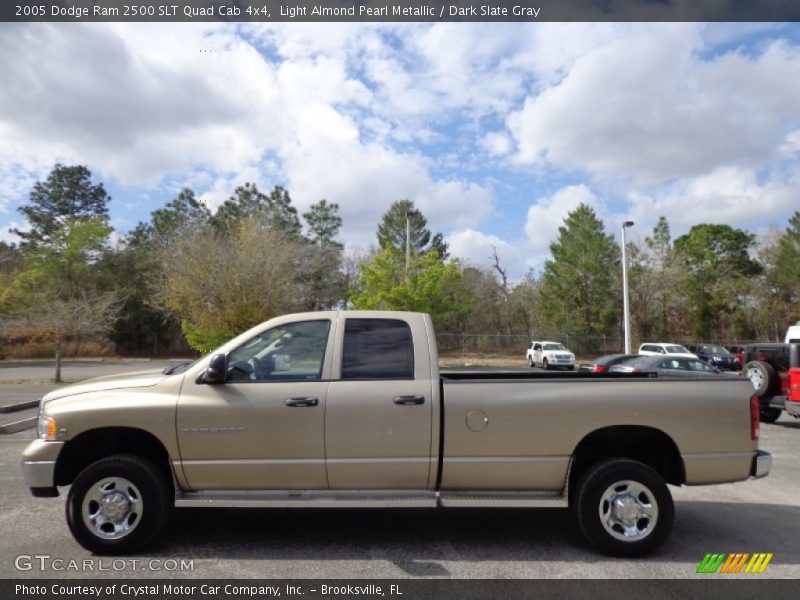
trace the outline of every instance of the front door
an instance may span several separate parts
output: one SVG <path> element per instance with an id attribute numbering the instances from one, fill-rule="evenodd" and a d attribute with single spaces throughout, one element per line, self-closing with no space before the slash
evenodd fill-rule
<path id="1" fill-rule="evenodd" d="M 184 382 L 177 410 L 177 431 L 183 469 L 191 489 L 324 489 L 328 487 L 325 468 L 324 417 L 328 384 L 322 377 L 326 354 L 330 357 L 329 344 L 330 319 L 319 319 L 279 325 L 257 335 L 229 353 L 227 382 L 213 385 L 188 380 Z"/>
<path id="2" fill-rule="evenodd" d="M 346 318 L 341 349 L 341 371 L 339 379 L 331 382 L 328 391 L 325 421 L 328 480 L 332 489 L 385 489 L 424 490 L 429 487 L 433 406 L 432 382 L 428 354 L 421 349 L 416 356 L 409 322 L 399 319 L 365 318 Z M 426 339 L 422 331 L 418 339 Z"/>

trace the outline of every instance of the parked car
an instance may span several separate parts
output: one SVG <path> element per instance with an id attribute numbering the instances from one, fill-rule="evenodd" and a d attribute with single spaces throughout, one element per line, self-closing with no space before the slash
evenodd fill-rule
<path id="1" fill-rule="evenodd" d="M 575 366 L 575 355 L 560 343 L 549 341 L 533 341 L 526 354 L 529 367 L 540 366 L 545 369 L 556 368 L 564 368 L 568 370 L 574 370 Z"/>
<path id="2" fill-rule="evenodd" d="M 688 345 L 688 349 L 695 354 L 702 360 L 720 370 L 740 370 L 742 366 L 737 358 L 725 348 L 719 345 L 706 344 Z"/>
<path id="3" fill-rule="evenodd" d="M 643 355 L 612 367 L 609 372 L 632 373 L 654 372 L 660 375 L 691 378 L 698 378 L 720 376 L 722 372 L 698 358 L 689 358 L 681 356 Z"/>
<path id="4" fill-rule="evenodd" d="M 745 356 L 746 346 L 744 345 L 738 344 L 736 345 L 730 345 L 725 347 L 737 360 L 740 366 L 740 369 L 744 367 L 745 362 Z"/>
<path id="5" fill-rule="evenodd" d="M 578 366 L 578 370 L 582 372 L 586 372 L 601 373 L 606 372 L 613 366 L 634 358 L 636 358 L 640 355 L 632 354 L 611 354 L 609 355 L 602 356 L 588 363 L 582 363 Z"/>
<path id="6" fill-rule="evenodd" d="M 640 345 L 639 350 L 639 355 L 667 355 L 691 358 L 698 358 L 697 356 L 682 345 L 671 343 L 652 342 L 650 343 L 645 343 Z"/>

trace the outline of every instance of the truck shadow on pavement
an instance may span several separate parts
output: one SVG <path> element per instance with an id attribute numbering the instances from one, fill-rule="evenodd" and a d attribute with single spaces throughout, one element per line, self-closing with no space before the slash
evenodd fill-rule
<path id="1" fill-rule="evenodd" d="M 190 555 L 198 559 L 277 560 L 386 560 L 409 575 L 416 577 L 451 575 L 443 563 L 452 562 L 533 561 L 571 562 L 612 560 L 599 555 L 585 543 L 573 520 L 571 512 L 563 509 L 457 509 L 435 510 L 409 509 L 180 509 L 175 511 L 170 525 L 151 552 L 154 556 Z M 706 552 L 773 552 L 781 564 L 800 564 L 800 550 L 792 524 L 800 523 L 800 507 L 782 505 L 749 503 L 682 501 L 676 503 L 676 519 L 671 535 L 663 547 L 648 560 L 698 564 Z"/>

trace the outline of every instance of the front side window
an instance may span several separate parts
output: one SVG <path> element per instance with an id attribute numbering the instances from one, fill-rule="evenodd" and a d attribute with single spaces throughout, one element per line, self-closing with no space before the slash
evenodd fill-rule
<path id="1" fill-rule="evenodd" d="M 270 329 L 249 340 L 230 353 L 228 363 L 228 381 L 272 381 L 319 380 L 321 376 L 330 325 L 330 320 L 314 320 L 281 325 Z"/>
<path id="2" fill-rule="evenodd" d="M 394 319 L 354 319 L 346 319 L 341 375 L 342 380 L 367 379 L 414 379 L 414 359 L 412 335 L 410 327 L 405 321 Z"/>

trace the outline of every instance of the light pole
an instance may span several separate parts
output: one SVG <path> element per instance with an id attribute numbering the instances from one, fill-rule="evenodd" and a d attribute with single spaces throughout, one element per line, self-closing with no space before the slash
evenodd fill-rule
<path id="1" fill-rule="evenodd" d="M 411 215 L 417 211 L 413 210 L 407 210 L 406 215 L 405 250 L 406 254 L 405 259 L 405 271 L 406 287 L 410 287 L 410 277 L 409 273 L 411 257 L 411 244 L 410 240 L 411 230 Z"/>
<path id="2" fill-rule="evenodd" d="M 626 228 L 634 225 L 634 221 L 626 221 L 622 223 L 621 237 L 622 245 L 622 269 L 623 291 L 623 309 L 624 349 L 624 354 L 631 354 L 630 337 L 630 319 L 628 293 L 627 266 L 626 251 L 626 245 L 625 232 Z"/>

